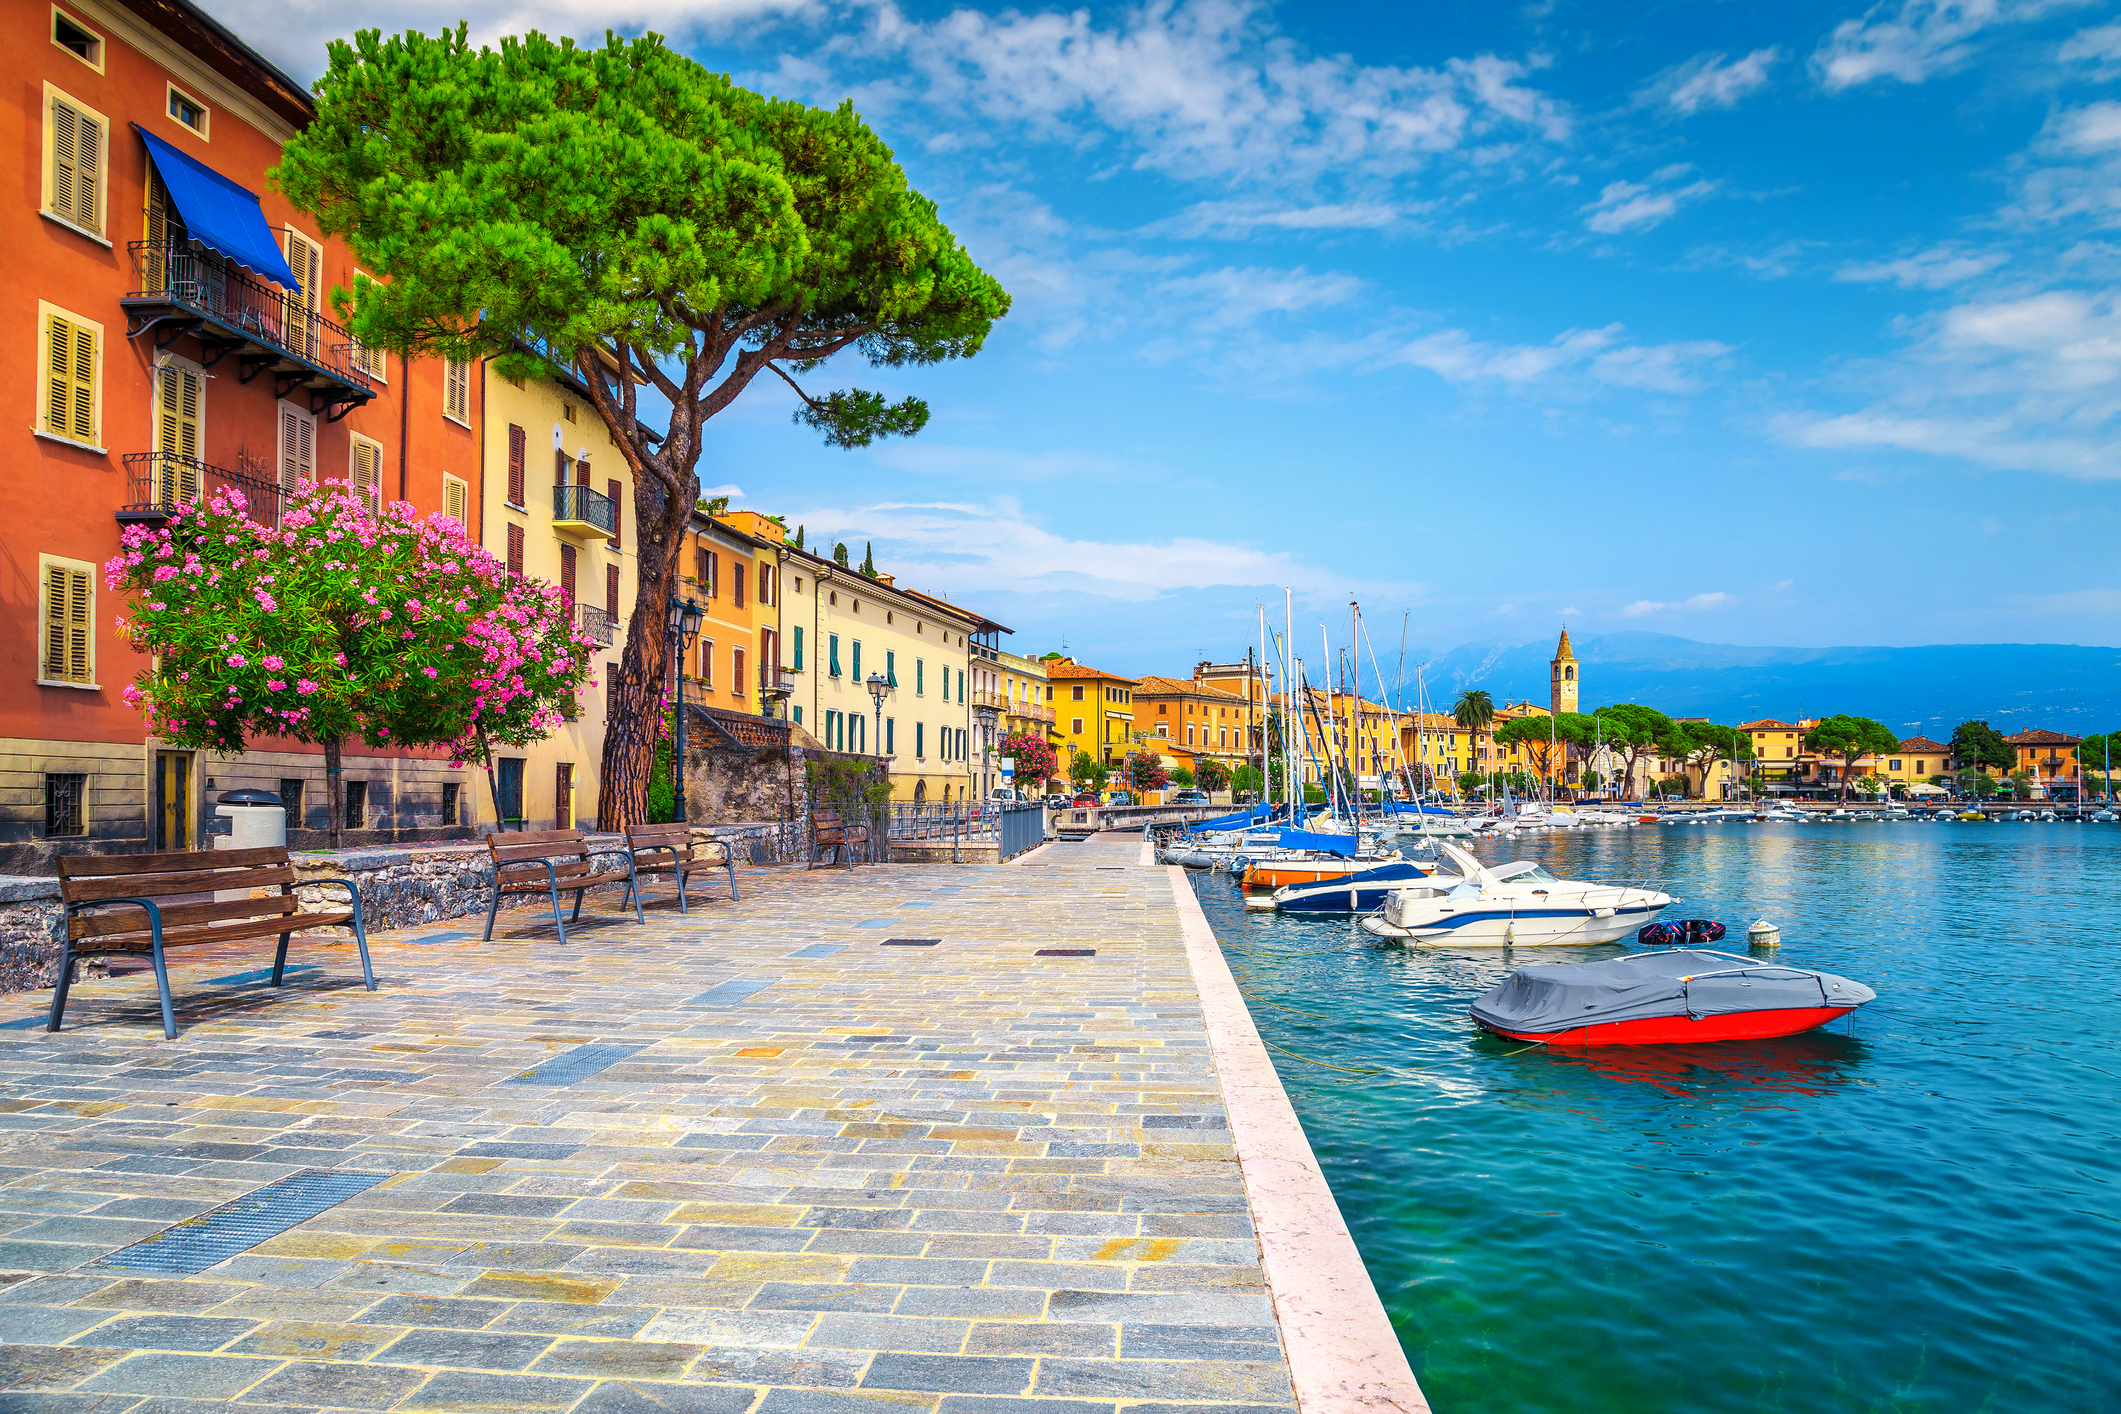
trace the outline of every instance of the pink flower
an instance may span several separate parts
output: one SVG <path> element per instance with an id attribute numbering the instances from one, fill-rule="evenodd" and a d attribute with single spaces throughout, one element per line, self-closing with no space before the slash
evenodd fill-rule
<path id="1" fill-rule="evenodd" d="M 319 683 L 305 678 L 298 680 L 296 687 L 299 694 L 306 695 L 311 695 L 319 690 Z"/>
<path id="2" fill-rule="evenodd" d="M 284 663 L 281 657 L 277 655 L 267 655 L 261 659 L 262 666 L 270 670 L 278 670 L 284 667 Z"/>
<path id="3" fill-rule="evenodd" d="M 234 666 L 239 668 L 248 667 L 248 660 L 240 654 L 231 654 L 229 660 L 233 667 Z"/>

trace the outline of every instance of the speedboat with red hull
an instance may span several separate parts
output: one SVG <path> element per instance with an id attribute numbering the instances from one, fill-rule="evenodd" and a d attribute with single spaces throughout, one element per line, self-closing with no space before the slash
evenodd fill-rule
<path id="1" fill-rule="evenodd" d="M 1486 1031 L 1517 1040 L 1565 1046 L 1675 1044 L 1784 1037 L 1815 1029 L 1875 999 L 1875 991 L 1848 978 L 1701 949 L 1672 949 L 1586 963 L 1532 965 L 1521 968 L 1472 1006 L 1471 1017 Z"/>

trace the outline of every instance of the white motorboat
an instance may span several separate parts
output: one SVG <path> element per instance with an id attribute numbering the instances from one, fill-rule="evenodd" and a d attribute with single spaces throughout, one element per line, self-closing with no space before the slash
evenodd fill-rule
<path id="1" fill-rule="evenodd" d="M 1626 937 L 1677 901 L 1659 890 L 1558 879 L 1535 863 L 1520 861 L 1491 869 L 1447 841 L 1437 847 L 1460 875 L 1437 874 L 1423 883 L 1392 890 L 1379 910 L 1362 919 L 1363 930 L 1383 938 L 1476 947 L 1608 944 Z"/>

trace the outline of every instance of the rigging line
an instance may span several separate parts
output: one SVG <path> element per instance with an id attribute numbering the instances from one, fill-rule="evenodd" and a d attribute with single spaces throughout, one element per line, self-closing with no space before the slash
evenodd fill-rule
<path id="1" fill-rule="evenodd" d="M 1244 997 L 1248 1003 L 1291 1012 L 1301 1015 L 1330 1020 L 1337 1020 L 1342 1019 L 1327 1014 L 1312 1012 L 1248 996 Z"/>
<path id="2" fill-rule="evenodd" d="M 1386 1073 L 1380 1068 L 1364 1069 L 1344 1066 L 1311 1058 L 1267 1040 L 1261 1037 L 1262 1044 L 1310 1064 L 1361 1076 L 1376 1075 Z"/>

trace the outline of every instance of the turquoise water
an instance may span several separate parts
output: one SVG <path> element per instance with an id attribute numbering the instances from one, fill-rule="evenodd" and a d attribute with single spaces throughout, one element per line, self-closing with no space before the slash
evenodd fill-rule
<path id="1" fill-rule="evenodd" d="M 1762 1411 L 2093 1411 L 2121 1405 L 2121 825 L 1773 824 L 1588 830 L 1477 847 L 1486 860 L 1536 858 L 1564 877 L 1653 880 L 1687 901 L 1663 916 L 1723 919 L 1744 953 L 1743 925 L 1764 914 L 1784 929 L 1780 960 L 1846 974 L 1877 989 L 1880 999 L 1830 1030 L 1768 1043 L 1552 1052 L 1479 1034 L 1465 1007 L 1519 964 L 1614 955 L 1621 949 L 1396 950 L 1336 921 L 1246 914 L 1225 876 L 1193 879 L 1276 1064 L 1428 1397 L 1444 1414 Z"/>

